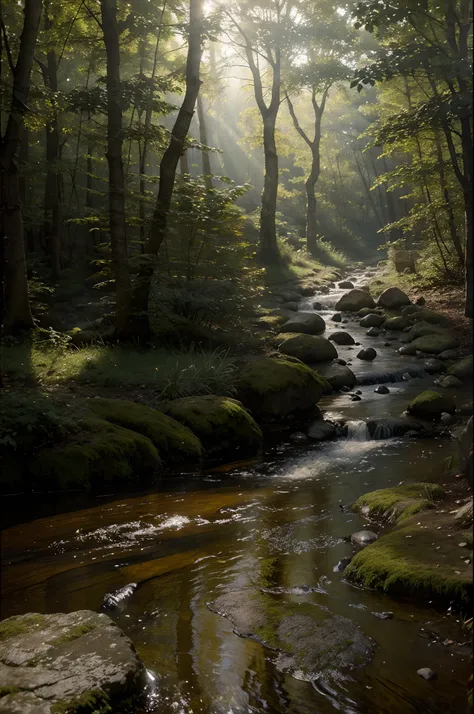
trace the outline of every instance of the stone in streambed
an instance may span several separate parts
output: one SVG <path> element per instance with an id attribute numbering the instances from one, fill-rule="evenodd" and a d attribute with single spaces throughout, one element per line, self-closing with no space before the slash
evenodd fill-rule
<path id="1" fill-rule="evenodd" d="M 336 310 L 347 311 L 357 311 L 364 307 L 374 308 L 375 304 L 372 297 L 367 292 L 357 289 L 353 289 L 342 296 L 335 306 Z"/>
<path id="2" fill-rule="evenodd" d="M 422 418 L 429 419 L 439 418 L 442 412 L 454 413 L 456 408 L 454 400 L 450 395 L 437 392 L 430 390 L 425 390 L 414 399 L 407 408 L 408 413 Z"/>
<path id="3" fill-rule="evenodd" d="M 380 327 L 384 323 L 386 319 L 383 315 L 379 315 L 375 313 L 369 313 L 362 318 L 359 323 L 361 327 Z"/>
<path id="4" fill-rule="evenodd" d="M 454 419 L 452 415 L 446 412 L 442 412 L 440 417 L 440 421 L 443 425 L 447 426 L 451 424 L 452 424 Z"/>
<path id="5" fill-rule="evenodd" d="M 372 327 L 366 332 L 367 336 L 374 337 L 378 337 L 380 334 L 380 329 L 376 327 Z"/>
<path id="6" fill-rule="evenodd" d="M 384 324 L 384 328 L 393 331 L 402 331 L 411 326 L 404 317 L 400 316 L 395 316 L 397 317 L 392 317 L 387 319 Z"/>
<path id="7" fill-rule="evenodd" d="M 326 382 L 315 372 L 301 362 L 282 358 L 262 358 L 250 363 L 239 375 L 237 386 L 239 399 L 251 412 L 256 417 L 264 421 L 284 418 L 291 414 L 303 413 L 312 410 L 321 397 L 327 390 Z"/>
<path id="8" fill-rule="evenodd" d="M 365 361 L 371 361 L 375 359 L 377 355 L 377 353 L 375 349 L 370 347 L 360 351 L 357 355 L 357 359 L 358 358 Z"/>
<path id="9" fill-rule="evenodd" d="M 420 307 L 416 305 L 411 305 L 406 306 L 402 308 L 401 313 L 402 315 L 407 316 L 411 315 L 419 311 Z"/>
<path id="10" fill-rule="evenodd" d="M 279 346 L 279 351 L 283 354 L 294 357 L 308 364 L 323 362 L 328 362 L 338 357 L 337 351 L 332 343 L 324 337 L 306 334 L 294 334 L 290 333 L 278 335 L 276 339 Z"/>
<path id="11" fill-rule="evenodd" d="M 393 619 L 393 612 L 388 611 L 386 612 L 373 612 L 372 614 L 379 619 L 385 620 L 389 619 Z"/>
<path id="12" fill-rule="evenodd" d="M 464 384 L 459 378 L 449 375 L 440 379 L 437 384 L 444 389 L 451 389 L 460 387 Z"/>
<path id="13" fill-rule="evenodd" d="M 296 312 L 298 309 L 298 303 L 296 302 L 286 302 L 281 305 L 282 310 L 283 309 L 284 309 Z"/>
<path id="14" fill-rule="evenodd" d="M 409 330 L 408 335 L 411 340 L 424 336 L 434 334 L 439 334 L 443 335 L 450 334 L 449 331 L 445 327 L 441 327 L 424 321 L 421 321 L 414 324 Z"/>
<path id="15" fill-rule="evenodd" d="M 364 547 L 369 545 L 378 539 L 378 535 L 372 531 L 368 530 L 362 530 L 356 532 L 351 535 L 350 539 L 353 544 L 359 546 Z"/>
<path id="16" fill-rule="evenodd" d="M 375 388 L 374 392 L 378 394 L 386 394 L 390 393 L 390 392 L 389 388 L 384 385 L 380 385 Z"/>
<path id="17" fill-rule="evenodd" d="M 342 317 L 340 313 L 336 313 L 332 316 L 331 320 L 335 322 L 340 322 L 342 321 Z"/>
<path id="18" fill-rule="evenodd" d="M 322 420 L 317 420 L 312 423 L 308 429 L 307 435 L 311 439 L 317 441 L 322 441 L 330 439 L 336 436 L 336 427 L 332 423 Z"/>
<path id="19" fill-rule="evenodd" d="M 323 307 L 321 303 L 319 302 L 314 302 L 313 305 L 313 309 L 319 311 L 323 309 Z"/>
<path id="20" fill-rule="evenodd" d="M 304 444 L 308 442 L 308 438 L 307 435 L 302 432 L 293 432 L 295 433 L 291 434 L 289 438 L 292 443 L 297 444 Z"/>
<path id="21" fill-rule="evenodd" d="M 448 349 L 450 350 L 446 350 L 443 352 L 439 353 L 438 358 L 442 360 L 459 360 L 460 355 L 458 350 L 454 349 Z"/>
<path id="22" fill-rule="evenodd" d="M 431 375 L 440 373 L 446 371 L 446 366 L 441 360 L 433 358 L 434 359 L 429 359 L 424 362 L 423 367 L 426 372 Z"/>
<path id="23" fill-rule="evenodd" d="M 280 328 L 280 332 L 285 333 L 285 332 L 314 335 L 323 332 L 326 328 L 325 321 L 319 315 L 308 313 L 303 313 L 301 312 L 292 317 Z"/>
<path id="24" fill-rule="evenodd" d="M 436 672 L 429 668 L 422 668 L 418 670 L 417 669 L 417 674 L 421 677 L 426 680 L 432 680 L 437 678 L 437 676 Z"/>
<path id="25" fill-rule="evenodd" d="M 468 355 L 454 364 L 448 368 L 448 373 L 460 379 L 465 379 L 472 378 L 473 372 L 473 355 Z"/>
<path id="26" fill-rule="evenodd" d="M 49 714 L 53 712 L 127 712 L 133 699 L 135 703 L 144 690 L 146 679 L 145 667 L 139 658 L 132 643 L 107 615 L 85 610 L 75 612 L 43 615 L 31 613 L 6 619 L 0 623 L 0 693 L 0 711 L 7 713 L 36 714 Z"/>
<path id="27" fill-rule="evenodd" d="M 349 367 L 336 363 L 332 363 L 331 365 L 320 367 L 319 370 L 320 374 L 330 383 L 333 389 L 338 390 L 345 388 L 351 389 L 356 384 L 357 380 L 355 375 Z"/>
<path id="28" fill-rule="evenodd" d="M 396 287 L 391 287 L 382 292 L 377 301 L 377 305 L 384 308 L 384 309 L 395 310 L 411 303 L 410 299 L 403 291 Z"/>
<path id="29" fill-rule="evenodd" d="M 354 288 L 354 284 L 352 282 L 348 281 L 344 281 L 338 284 L 338 288 L 343 289 L 352 289 Z"/>
<path id="30" fill-rule="evenodd" d="M 429 335 L 426 335 L 415 339 L 409 343 L 415 350 L 415 353 L 418 350 L 425 353 L 437 355 L 447 350 L 457 346 L 458 342 L 456 338 L 452 335 L 433 334 Z"/>
<path id="31" fill-rule="evenodd" d="M 330 334 L 328 337 L 329 340 L 334 342 L 338 345 L 352 345 L 356 343 L 349 333 L 342 331 L 341 331 Z"/>

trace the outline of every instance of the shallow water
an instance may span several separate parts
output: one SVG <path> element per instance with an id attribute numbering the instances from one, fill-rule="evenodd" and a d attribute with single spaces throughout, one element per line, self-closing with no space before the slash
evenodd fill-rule
<path id="1" fill-rule="evenodd" d="M 157 714 L 244 714 L 306 714 L 342 712 L 361 714 L 461 713 L 466 710 L 466 684 L 470 668 L 468 649 L 443 642 L 464 643 L 467 639 L 457 615 L 435 610 L 429 602 L 414 604 L 351 586 L 334 568 L 340 559 L 353 553 L 345 537 L 365 526 L 382 531 L 347 508 L 361 493 L 406 481 L 444 479 L 442 462 L 452 454 L 455 446 L 449 439 L 343 440 L 299 448 L 284 444 L 251 463 L 219 468 L 199 476 L 177 476 L 156 491 L 127 497 L 111 496 L 86 502 L 83 496 L 70 496 L 69 513 L 56 513 L 65 502 L 35 503 L 44 517 L 14 525 L 14 498 L 10 502 L 11 526 L 2 532 L 2 618 L 29 611 L 52 612 L 90 608 L 99 611 L 105 594 L 133 582 L 139 587 L 109 613 L 134 642 L 153 679 L 154 691 L 148 710 Z M 208 609 L 207 604 L 225 590 L 255 586 L 261 568 L 271 557 L 276 565 L 269 596 L 283 603 L 314 603 L 353 620 L 376 644 L 373 662 L 363 669 L 331 674 L 309 682 L 278 672 L 273 663 L 274 653 L 253 640 L 236 636 L 231 623 Z M 326 398 L 320 405 L 331 416 L 357 420 L 369 416 L 400 415 L 412 396 L 435 378 L 390 384 L 390 395 L 374 395 L 373 385 L 361 387 L 362 401 L 353 403 L 347 395 Z M 362 364 L 361 370 L 397 370 L 401 361 L 392 348 L 382 348 L 375 364 Z M 430 667 L 438 673 L 438 680 L 426 682 L 415 674 L 420 667 Z M 392 620 L 376 619 L 374 612 L 393 611 Z M 321 296 L 330 307 L 338 297 L 333 295 Z M 356 340 L 357 327 L 347 324 Z M 337 348 L 341 357 L 347 348 Z M 368 339 L 359 331 L 360 341 Z"/>

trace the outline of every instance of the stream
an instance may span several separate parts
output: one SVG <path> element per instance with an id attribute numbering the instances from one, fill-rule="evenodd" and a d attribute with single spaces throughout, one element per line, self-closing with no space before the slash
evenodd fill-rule
<path id="1" fill-rule="evenodd" d="M 3 498 L 1 619 L 26 612 L 68 612 L 80 609 L 101 610 L 105 594 L 134 582 L 139 587 L 108 613 L 134 642 L 149 672 L 152 688 L 147 711 L 154 714 L 330 714 L 338 711 L 350 714 L 460 714 L 466 711 L 466 685 L 470 670 L 468 637 L 457 614 L 436 609 L 428 602 L 416 604 L 352 586 L 335 566 L 354 551 L 346 536 L 367 526 L 379 533 L 384 529 L 346 508 L 366 491 L 423 479 L 443 482 L 443 461 L 455 452 L 455 442 L 437 437 L 370 439 L 360 422 L 361 418 L 400 416 L 413 396 L 434 382 L 435 377 L 424 374 L 417 358 L 396 355 L 400 334 L 390 347 L 385 347 L 386 335 L 369 339 L 355 318 L 344 325 L 331 323 L 334 305 L 344 290 L 302 299 L 300 309 L 313 312 L 312 303 L 320 301 L 328 333 L 345 328 L 363 347 L 374 346 L 379 356 L 371 363 L 355 358 L 360 347 L 337 346 L 339 356 L 349 362 L 360 381 L 361 401 L 353 401 L 344 393 L 327 396 L 319 403 L 327 418 L 351 420 L 348 438 L 295 447 L 287 440 L 251 462 L 221 466 L 202 474 L 179 474 L 150 492 L 124 496 L 109 494 L 99 499 L 77 494 L 37 498 L 27 517 L 16 514 L 15 498 Z M 366 667 L 309 682 L 277 670 L 273 652 L 258 642 L 235 634 L 231 622 L 206 606 L 224 591 L 251 586 L 260 565 L 270 559 L 275 563 L 273 596 L 281 603 L 311 603 L 353 620 L 375 644 L 374 658 Z M 437 680 L 425 681 L 416 674 L 420 667 L 429 667 L 438 673 Z M 391 389 L 388 395 L 375 394 L 374 385 L 384 382 Z M 467 387 L 452 391 L 460 404 L 468 398 Z M 348 276 L 357 286 L 368 282 L 366 273 Z M 393 612 L 393 619 L 380 620 L 372 613 Z M 401 377 L 408 371 L 421 376 L 409 380 Z"/>

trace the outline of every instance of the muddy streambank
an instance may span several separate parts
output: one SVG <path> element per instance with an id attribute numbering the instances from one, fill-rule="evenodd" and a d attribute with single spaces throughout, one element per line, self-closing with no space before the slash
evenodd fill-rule
<path id="1" fill-rule="evenodd" d="M 183 474 L 163 481 L 158 489 L 129 496 L 109 494 L 89 502 L 84 495 L 56 495 L 33 520 L 14 512 L 14 499 L 10 499 L 10 526 L 2 530 L 2 619 L 28 612 L 48 614 L 88 609 L 109 614 L 134 644 L 147 669 L 152 687 L 146 710 L 153 713 L 238 714 L 246 712 L 308 714 L 341 711 L 354 714 L 460 713 L 466 711 L 466 686 L 470 670 L 470 639 L 459 612 L 424 598 L 412 600 L 357 586 L 345 579 L 344 564 L 355 552 L 349 536 L 365 528 L 381 536 L 394 527 L 351 509 L 351 504 L 369 491 L 422 481 L 444 484 L 450 506 L 470 495 L 468 488 L 451 478 L 449 465 L 456 458 L 457 442 L 441 435 L 395 436 L 390 429 L 371 434 L 366 421 L 398 419 L 415 395 L 432 386 L 436 376 L 425 374 L 416 356 L 399 356 L 400 334 L 386 347 L 386 336 L 368 337 L 358 321 L 349 319 L 343 326 L 361 346 L 337 346 L 338 354 L 355 372 L 359 383 L 348 393 L 329 394 L 318 403 L 326 419 L 348 424 L 346 435 L 331 441 L 294 443 L 291 430 L 261 456 L 245 463 L 217 467 L 199 475 Z M 302 299 L 298 310 L 312 312 L 316 300 L 329 329 L 335 304 L 345 290 L 333 288 L 328 293 Z M 104 611 L 104 595 L 135 583 L 112 607 Z M 378 357 L 372 362 L 357 361 L 355 354 L 362 347 L 375 347 Z M 469 400 L 469 387 L 459 385 L 451 392 L 459 403 Z M 416 673 L 421 667 L 434 670 L 437 678 L 427 682 Z M 356 285 L 367 281 L 367 274 L 349 275 Z M 381 395 L 373 390 L 383 382 L 390 391 Z M 438 517 L 447 506 L 433 508 Z M 460 548 L 459 563 L 467 552 Z"/>

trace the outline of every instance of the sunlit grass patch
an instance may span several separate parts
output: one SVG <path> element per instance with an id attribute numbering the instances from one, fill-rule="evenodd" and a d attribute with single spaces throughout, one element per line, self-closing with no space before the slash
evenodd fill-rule
<path id="1" fill-rule="evenodd" d="M 75 349 L 68 349 L 58 353 L 55 349 L 37 347 L 29 343 L 7 345 L 3 351 L 3 371 L 11 377 L 33 381 L 43 385 L 73 382 L 111 386 L 136 387 L 149 387 L 155 396 L 168 399 L 197 394 L 215 393 L 228 396 L 235 392 L 236 366 L 227 353 L 219 350 L 211 351 L 192 349 L 180 352 L 161 349 L 142 350 L 108 345 L 91 345 Z"/>

